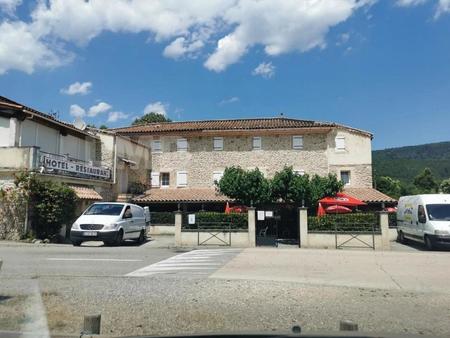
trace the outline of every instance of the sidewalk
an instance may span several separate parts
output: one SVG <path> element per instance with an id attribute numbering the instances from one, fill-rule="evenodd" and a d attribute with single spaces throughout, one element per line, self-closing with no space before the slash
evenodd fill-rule
<path id="1" fill-rule="evenodd" d="M 400 290 L 407 290 L 423 292 L 436 292 L 450 294 L 450 252 L 425 252 L 359 251 L 306 249 L 296 250 L 281 250 L 274 248 L 252 248 L 244 250 L 226 265 L 211 276 L 212 278 L 229 279 L 262 280 L 297 282 L 306 284 L 355 287 Z"/>

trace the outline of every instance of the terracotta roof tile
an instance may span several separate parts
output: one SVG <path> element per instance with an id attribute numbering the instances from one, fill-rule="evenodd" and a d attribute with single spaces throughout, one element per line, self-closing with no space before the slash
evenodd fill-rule
<path id="1" fill-rule="evenodd" d="M 229 131 L 271 129 L 286 129 L 309 128 L 323 128 L 340 127 L 345 128 L 371 136 L 370 133 L 360 130 L 351 128 L 331 122 L 321 122 L 317 121 L 293 119 L 281 117 L 274 118 L 237 119 L 231 120 L 212 120 L 194 121 L 172 122 L 151 123 L 127 127 L 112 129 L 121 134 L 129 134 L 146 133 L 154 134 L 172 132 L 201 131 Z"/>
<path id="2" fill-rule="evenodd" d="M 101 200 L 103 199 L 101 195 L 93 189 L 92 188 L 77 186 L 70 186 L 75 192 L 77 196 L 79 199 L 90 200 Z"/>
<path id="3" fill-rule="evenodd" d="M 375 189 L 371 188 L 345 188 L 343 192 L 350 196 L 358 199 L 364 202 L 369 203 L 380 203 L 384 202 L 391 203 L 397 202 L 396 200 L 381 192 Z"/>
<path id="4" fill-rule="evenodd" d="M 137 197 L 132 200 L 138 202 L 150 202 L 154 203 L 175 202 L 223 202 L 232 201 L 227 197 L 220 194 L 213 189 L 207 188 L 183 188 L 161 189 L 149 189 L 145 194 Z"/>

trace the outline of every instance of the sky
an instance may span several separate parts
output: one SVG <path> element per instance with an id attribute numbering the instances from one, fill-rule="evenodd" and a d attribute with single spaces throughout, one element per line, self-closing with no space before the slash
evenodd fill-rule
<path id="1" fill-rule="evenodd" d="M 72 122 L 78 117 L 90 124 L 112 127 L 127 126 L 136 118 L 147 112 L 160 112 L 175 121 L 188 120 L 274 117 L 282 115 L 289 118 L 337 122 L 374 133 L 373 148 L 377 149 L 450 140 L 450 0 L 114 0 L 54 0 L 50 1 L 0 0 L 0 94 L 9 98 L 44 112 L 57 114 L 60 119 Z"/>

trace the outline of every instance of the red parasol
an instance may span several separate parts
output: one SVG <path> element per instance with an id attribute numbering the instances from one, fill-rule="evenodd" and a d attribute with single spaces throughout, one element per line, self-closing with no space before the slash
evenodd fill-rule
<path id="1" fill-rule="evenodd" d="M 338 205 L 332 205 L 334 206 L 330 206 L 325 209 L 327 213 L 334 214 L 341 214 L 350 213 L 353 211 L 349 208 L 344 206 Z"/>
<path id="2" fill-rule="evenodd" d="M 320 217 L 325 215 L 326 213 L 325 209 L 324 208 L 321 203 L 319 203 L 317 212 L 317 216 Z"/>
<path id="3" fill-rule="evenodd" d="M 230 214 L 231 213 L 231 209 L 228 202 L 226 204 L 225 210 L 225 214 Z"/>
<path id="4" fill-rule="evenodd" d="M 365 205 L 367 204 L 355 198 L 350 196 L 343 193 L 337 193 L 336 196 L 332 197 L 326 197 L 320 200 L 319 199 L 319 203 L 326 205 L 343 206 L 358 206 Z"/>

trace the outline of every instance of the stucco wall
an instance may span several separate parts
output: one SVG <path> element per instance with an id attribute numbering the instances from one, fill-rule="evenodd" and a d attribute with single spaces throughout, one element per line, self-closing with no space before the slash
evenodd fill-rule
<path id="1" fill-rule="evenodd" d="M 7 171 L 11 169 L 18 171 L 23 170 L 30 169 L 30 165 L 32 165 L 33 148 L 29 147 L 3 147 L 5 148 L 0 147 L 0 160 L 1 158 L 0 166 L 0 170 Z"/>

